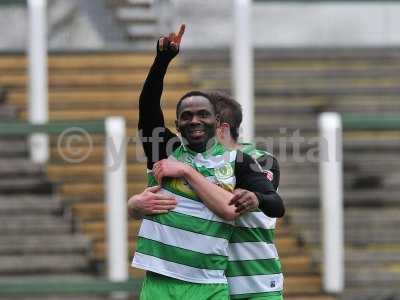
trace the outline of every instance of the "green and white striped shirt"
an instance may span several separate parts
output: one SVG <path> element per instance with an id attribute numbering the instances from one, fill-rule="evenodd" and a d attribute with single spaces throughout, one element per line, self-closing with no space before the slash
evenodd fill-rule
<path id="1" fill-rule="evenodd" d="M 142 222 L 138 237 L 136 252 L 133 259 L 132 266 L 182 280 L 197 283 L 227 283 L 225 272 L 228 261 L 228 242 L 232 235 L 233 229 L 233 222 L 223 220 L 205 206 L 193 190 L 183 178 L 164 178 L 162 185 L 162 193 L 174 195 L 178 203 L 175 209 L 165 214 L 146 216 Z M 227 151 L 220 143 L 215 143 L 213 147 L 203 153 L 195 153 L 181 144 L 168 159 L 174 159 L 190 165 L 209 180 L 232 192 L 236 183 L 234 172 L 236 156 L 236 151 Z M 149 185 L 155 185 L 154 176 L 149 172 Z"/>
<path id="2" fill-rule="evenodd" d="M 232 299 L 236 299 L 267 295 L 275 292 L 279 292 L 283 290 L 283 276 L 280 262 L 276 248 L 274 244 L 276 218 L 271 218 L 267 216 L 259 210 L 253 212 L 249 212 L 243 215 L 235 221 L 235 228 L 232 236 L 229 242 L 229 260 L 226 273 L 228 280 L 229 288 Z M 249 144 L 245 144 L 241 147 L 241 151 L 251 156 L 256 160 L 265 154 L 270 155 L 269 153 L 258 150 Z"/>

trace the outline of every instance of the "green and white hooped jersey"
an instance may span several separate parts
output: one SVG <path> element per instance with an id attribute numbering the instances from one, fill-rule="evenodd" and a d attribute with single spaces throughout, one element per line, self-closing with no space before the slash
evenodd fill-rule
<path id="1" fill-rule="evenodd" d="M 266 296 L 271 293 L 279 292 L 283 290 L 283 276 L 280 262 L 274 242 L 276 219 L 268 217 L 259 210 L 242 215 L 242 216 L 235 221 L 235 228 L 229 244 L 229 258 L 228 267 L 226 273 L 228 281 L 231 298 L 234 299 L 247 298 L 253 296 Z M 267 153 L 256 149 L 246 143 L 240 150 L 256 159 Z"/>
<path id="2" fill-rule="evenodd" d="M 165 214 L 146 216 L 142 222 L 138 236 L 136 251 L 133 259 L 132 266 L 181 280 L 197 283 L 227 283 L 225 272 L 228 261 L 228 243 L 233 231 L 233 222 L 226 221 L 220 218 L 205 206 L 193 190 L 183 178 L 163 178 L 162 192 L 176 197 L 178 203 L 175 209 Z M 220 143 L 215 143 L 212 148 L 203 153 L 196 153 L 183 146 L 178 147 L 169 159 L 175 159 L 190 165 L 209 180 L 223 187 L 228 190 L 233 191 L 236 183 L 234 172 L 236 156 L 236 151 L 227 151 Z M 156 185 L 152 172 L 148 173 L 149 185 Z"/>

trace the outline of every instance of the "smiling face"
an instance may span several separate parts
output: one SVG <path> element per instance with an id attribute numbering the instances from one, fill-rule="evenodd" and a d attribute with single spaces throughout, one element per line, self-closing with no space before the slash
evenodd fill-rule
<path id="1" fill-rule="evenodd" d="M 203 152 L 206 150 L 208 141 L 215 136 L 218 121 L 213 107 L 209 100 L 203 96 L 190 96 L 182 101 L 178 109 L 177 114 L 176 126 L 178 131 L 180 132 L 182 136 L 187 142 L 188 147 L 197 152 Z"/>

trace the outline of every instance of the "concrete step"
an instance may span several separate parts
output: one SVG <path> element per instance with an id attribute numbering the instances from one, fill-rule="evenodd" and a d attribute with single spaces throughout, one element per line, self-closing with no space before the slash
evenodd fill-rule
<path id="1" fill-rule="evenodd" d="M 51 273 L 54 274 L 60 274 L 74 272 L 86 272 L 90 271 L 90 262 L 85 254 L 69 254 L 39 255 L 25 254 L 23 255 L 4 255 L 0 256 L 0 275 L 19 275 Z"/>
<path id="2" fill-rule="evenodd" d="M 398 243 L 400 242 L 400 237 L 397 228 L 346 228 L 344 235 L 346 243 L 350 245 L 359 246 L 365 246 L 371 244 L 389 244 L 387 245 Z M 306 243 L 313 244 L 320 244 L 320 232 L 319 228 L 302 228 L 300 235 Z"/>
<path id="3" fill-rule="evenodd" d="M 104 281 L 105 277 L 92 275 L 85 273 L 75 273 L 63 274 L 40 274 L 40 277 L 34 274 L 11 276 L 0 276 L 0 286 L 5 287 L 3 286 L 9 287 L 9 284 L 15 285 L 21 287 L 21 290 L 18 290 L 19 294 L 14 296 L 8 295 L 0 295 L 1 300 L 11 299 L 28 300 L 36 300 L 40 299 L 47 300 L 71 300 L 75 299 L 84 300 L 106 300 L 116 299 L 112 295 L 106 294 L 95 294 L 92 287 L 91 293 L 83 294 L 76 292 L 76 285 L 70 283 L 89 283 L 89 285 L 97 280 Z M 52 290 L 51 286 L 57 286 L 63 283 L 66 283 L 68 287 L 64 289 L 64 293 L 60 294 L 54 293 L 43 293 L 42 287 L 46 285 L 46 290 Z"/>
<path id="4" fill-rule="evenodd" d="M 53 110 L 49 113 L 49 117 L 54 121 L 66 121 L 87 120 L 85 121 L 94 120 L 100 120 L 110 116 L 121 116 L 125 118 L 127 126 L 132 127 L 136 125 L 137 126 L 139 115 L 137 110 L 132 108 L 130 109 L 120 109 L 116 108 L 106 109 L 101 109 L 99 108 L 95 110 L 89 108 L 85 109 L 73 110 L 68 109 L 64 110 Z M 169 120 L 173 120 L 173 116 L 176 115 L 175 109 L 170 109 L 165 111 L 165 117 Z M 27 111 L 23 111 L 21 114 L 22 118 L 27 118 Z M 172 121 L 166 123 L 170 126 L 172 125 Z"/>
<path id="5" fill-rule="evenodd" d="M 18 110 L 15 106 L 14 106 L 3 104 L 2 105 L 0 101 L 0 121 L 14 120 L 17 118 Z"/>
<path id="6" fill-rule="evenodd" d="M 79 87 L 113 87 L 128 86 L 132 89 L 136 85 L 139 87 L 144 81 L 147 73 L 135 73 L 129 70 L 121 70 L 123 71 L 107 72 L 97 72 L 94 74 L 87 71 L 83 72 L 73 72 L 51 73 L 49 77 L 49 83 L 50 87 L 60 87 L 69 88 L 71 85 Z M 26 87 L 26 82 L 27 78 L 25 72 L 19 72 L 16 74 L 10 74 L 0 78 L 0 84 L 12 88 L 22 88 Z M 171 76 L 166 77 L 166 83 L 173 86 L 182 85 L 188 85 L 190 79 L 188 74 L 177 70 L 171 74 Z M 142 26 L 133 26 L 138 29 L 142 29 Z M 144 34 L 146 28 L 143 26 Z"/>
<path id="7" fill-rule="evenodd" d="M 68 234 L 63 233 L 55 235 L 48 235 L 44 234 L 42 235 L 4 236 L 2 235 L 0 239 L 0 261 L 5 260 L 1 257 L 5 255 L 37 255 L 42 254 L 43 256 L 46 254 L 80 254 L 84 255 L 88 252 L 90 244 L 87 238 L 80 234 Z"/>
<path id="8" fill-rule="evenodd" d="M 356 82 L 348 82 L 345 80 L 338 80 L 334 82 L 330 80 L 325 81 L 321 80 L 312 80 L 304 82 L 294 81 L 291 82 L 286 80 L 255 81 L 255 97 L 294 96 L 298 96 L 302 97 L 309 96 L 342 96 L 355 95 L 359 96 L 364 95 L 390 95 L 392 96 L 398 94 L 399 89 L 396 83 L 398 79 L 393 80 L 389 78 L 387 81 L 371 80 L 367 80 Z M 202 89 L 213 90 L 217 89 L 230 90 L 231 85 L 229 81 L 208 79 L 201 81 L 201 85 Z"/>
<path id="9" fill-rule="evenodd" d="M 5 101 L 6 97 L 4 96 L 6 96 L 6 92 L 4 88 L 0 87 L 0 105 L 3 105 Z"/>
<path id="10" fill-rule="evenodd" d="M 42 165 L 32 163 L 29 159 L 15 158 L 7 158 L 9 159 L 0 158 L 0 177 L 22 177 L 35 176 L 39 176 L 43 177 L 43 172 L 44 170 Z"/>
<path id="11" fill-rule="evenodd" d="M 102 52 L 100 51 L 95 53 L 88 51 L 89 52 L 67 53 L 51 53 L 49 56 L 49 70 L 51 74 L 54 71 L 89 70 L 87 69 L 105 70 L 126 69 L 130 68 L 134 71 L 139 71 L 147 72 L 149 67 L 154 59 L 154 53 L 150 51 L 146 52 L 119 51 L 113 52 L 106 51 Z M 22 71 L 27 69 L 27 60 L 26 55 L 22 53 L 23 54 L 5 54 L 0 56 L 0 70 L 4 71 L 13 72 L 17 70 Z M 172 62 L 172 66 L 180 65 L 181 59 L 177 58 Z"/>
<path id="12" fill-rule="evenodd" d="M 74 93 L 73 91 L 69 92 L 50 92 L 49 107 L 50 110 L 68 110 L 91 109 L 95 103 L 97 109 L 133 109 L 138 106 L 136 101 L 139 97 L 138 93 L 134 91 L 130 92 L 106 91 L 100 92 L 94 91 L 90 93 L 91 91 Z M 172 93 L 167 93 L 166 98 L 163 97 L 163 108 L 176 110 L 176 99 L 179 99 L 184 94 L 183 90 L 181 94 L 179 91 L 172 91 Z M 12 102 L 17 106 L 26 111 L 26 103 L 18 93 Z M 110 101 L 111 98 L 115 101 Z"/>
<path id="13" fill-rule="evenodd" d="M 16 215 L 20 216 L 31 215 L 37 215 L 35 216 L 58 214 L 61 212 L 62 208 L 61 200 L 58 197 L 45 195 L 41 196 L 37 195 L 17 195 L 0 195 L 0 216 L 11 216 Z"/>
<path id="14" fill-rule="evenodd" d="M 377 289 L 375 285 L 369 287 L 365 286 L 361 287 L 346 287 L 343 294 L 337 299 L 342 300 L 385 300 L 389 299 L 394 300 L 400 300 L 400 289 L 396 285 L 391 287 L 386 285 L 384 289 Z"/>
<path id="15" fill-rule="evenodd" d="M 369 267 L 383 268 L 383 267 L 387 269 L 387 271 L 394 270 L 400 265 L 400 254 L 397 249 L 389 250 L 373 250 L 368 248 L 358 247 L 354 247 L 352 248 L 346 247 L 345 254 L 346 268 L 350 270 L 356 270 L 360 268 L 368 266 Z M 322 262 L 322 256 L 320 251 L 313 251 L 312 260 L 313 262 L 318 264 Z"/>
<path id="16" fill-rule="evenodd" d="M 257 97 L 290 96 L 298 96 L 302 97 L 311 96 L 342 96 L 355 95 L 359 96 L 370 95 L 378 95 L 393 96 L 399 93 L 400 89 L 394 85 L 389 87 L 373 86 L 367 84 L 364 86 L 344 86 L 340 87 L 328 86 L 323 86 L 307 87 L 301 86 L 297 87 L 285 86 L 270 87 L 266 86 L 256 86 L 255 95 Z M 214 83 L 215 86 L 207 86 L 208 88 L 213 89 L 219 88 L 224 89 L 230 88 L 228 86 L 216 87 L 217 83 Z"/>
<path id="17" fill-rule="evenodd" d="M 0 194 L 22 194 L 26 193 L 47 194 L 51 194 L 55 189 L 54 184 L 49 181 L 45 178 L 39 178 L 24 178 L 23 179 L 19 178 L 18 180 L 14 179 L 0 179 Z"/>
<path id="18" fill-rule="evenodd" d="M 27 145 L 24 139 L 16 138 L 0 138 L 0 157 L 2 158 L 27 157 L 28 153 L 28 150 Z"/>
<path id="19" fill-rule="evenodd" d="M 355 207 L 366 206 L 372 207 L 395 206 L 399 206 L 400 196 L 399 191 L 393 190 L 370 190 L 365 189 L 357 191 L 346 191 L 344 197 L 345 206 L 349 207 L 351 206 Z M 299 189 L 286 190 L 281 187 L 280 192 L 285 202 L 288 207 L 306 207 L 310 208 L 319 206 L 319 191 L 311 188 L 303 189 L 297 188 Z"/>
<path id="20" fill-rule="evenodd" d="M 372 169 L 359 172 L 350 170 L 344 173 L 344 188 L 347 190 L 365 188 L 387 188 L 392 189 L 400 185 L 400 176 L 396 174 L 396 170 L 394 170 L 389 173 L 382 170 L 377 170 L 375 173 Z M 280 185 L 282 189 L 292 189 L 296 187 L 308 186 L 313 189 L 319 185 L 319 174 L 318 170 L 314 170 L 315 173 L 307 173 L 307 168 L 303 171 L 293 171 L 286 169 L 281 170 Z M 298 179 L 302 177 L 302 181 Z"/>
<path id="21" fill-rule="evenodd" d="M 72 223 L 67 220 L 60 217 L 53 216 L 49 215 L 34 215 L 32 212 L 31 215 L 24 215 L 2 216 L 0 220 L 0 234 L 6 236 L 18 235 L 21 236 L 35 234 L 56 235 L 65 233 L 66 234 L 72 232 Z"/>
<path id="22" fill-rule="evenodd" d="M 365 152 L 374 151 L 392 151 L 399 148 L 400 146 L 400 141 L 395 139 L 391 140 L 387 139 L 388 140 L 377 140 L 369 139 L 365 138 L 365 139 L 356 140 L 352 140 L 344 141 L 344 147 L 345 151 L 347 151 L 351 150 L 352 152 L 361 151 L 367 151 Z"/>
<path id="23" fill-rule="evenodd" d="M 379 75 L 379 79 L 387 79 L 398 78 L 400 74 L 400 66 L 375 66 L 368 68 L 357 68 L 355 67 L 346 69 L 344 65 L 338 66 L 323 66 L 316 68 L 311 65 L 307 68 L 300 67 L 294 61 L 292 66 L 288 65 L 284 66 L 283 64 L 279 65 L 267 62 L 257 61 L 254 74 L 257 82 L 267 82 L 272 80 L 276 80 L 300 82 L 308 82 L 313 80 L 320 81 L 325 80 L 334 83 L 346 80 L 349 83 L 356 83 L 361 80 L 374 79 Z M 194 65 L 191 69 L 192 76 L 197 80 L 217 80 L 225 82 L 230 80 L 230 66 L 216 64 L 215 66 L 211 65 L 204 66 Z"/>
<path id="24" fill-rule="evenodd" d="M 391 228 L 396 228 L 400 226 L 400 221 L 399 217 L 400 213 L 400 201 L 399 206 L 391 208 L 368 208 L 364 207 L 354 208 L 346 208 L 344 212 L 345 229 L 360 228 L 367 230 Z M 320 209 L 290 209 L 290 221 L 299 226 L 313 228 L 320 228 Z"/>
<path id="25" fill-rule="evenodd" d="M 391 272 L 387 270 L 378 270 L 372 267 L 366 267 L 355 270 L 351 270 L 346 272 L 346 284 L 352 287 L 369 287 L 372 285 L 382 287 L 380 288 L 389 287 L 400 286 L 400 272 Z"/>

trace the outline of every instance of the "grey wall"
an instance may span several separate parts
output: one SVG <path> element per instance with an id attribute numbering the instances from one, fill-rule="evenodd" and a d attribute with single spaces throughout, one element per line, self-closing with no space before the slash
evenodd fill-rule
<path id="1" fill-rule="evenodd" d="M 400 46 L 400 3 L 390 3 L 368 2 L 362 3 L 349 1 L 350 3 L 341 2 L 335 3 L 254 3 L 252 11 L 254 45 L 261 47 L 275 47 L 340 46 Z M 207 0 L 173 0 L 173 6 L 176 12 L 175 26 L 182 22 L 187 23 L 187 32 L 185 38 L 186 46 L 190 48 L 205 47 L 228 46 L 233 36 L 232 27 L 232 0 L 226 0 L 211 1 Z"/>
<path id="2" fill-rule="evenodd" d="M 254 3 L 252 8 L 253 24 L 253 38 L 255 47 L 301 47 L 340 46 L 400 46 L 400 3 L 381 3 L 377 2 L 364 3 L 356 2 L 349 3 L 341 2 L 335 4 L 329 3 L 292 3 L 288 4 L 272 3 Z M 110 12 L 104 9 L 104 0 L 49 0 L 49 49 L 96 49 L 130 47 L 135 45 L 125 44 L 120 29 L 114 26 Z M 225 48 L 229 46 L 234 35 L 232 31 L 232 0 L 169 0 L 168 12 L 172 25 L 161 29 L 166 34 L 173 28 L 177 28 L 181 22 L 187 23 L 187 31 L 184 38 L 184 47 L 189 49 L 204 48 Z M 25 49 L 27 41 L 27 10 L 20 6 L 3 6 L 0 10 L 0 50 Z"/>
<path id="3" fill-rule="evenodd" d="M 89 16 L 87 10 L 82 9 L 83 2 L 88 0 L 48 0 L 48 39 L 50 49 L 63 49 L 102 48 L 105 43 L 104 39 Z M 28 15 L 26 7 L 21 5 L 10 5 L 6 6 L 1 6 L 0 13 L 0 50 L 22 50 L 26 48 L 27 43 Z M 89 0 L 93 3 L 99 0 Z"/>

